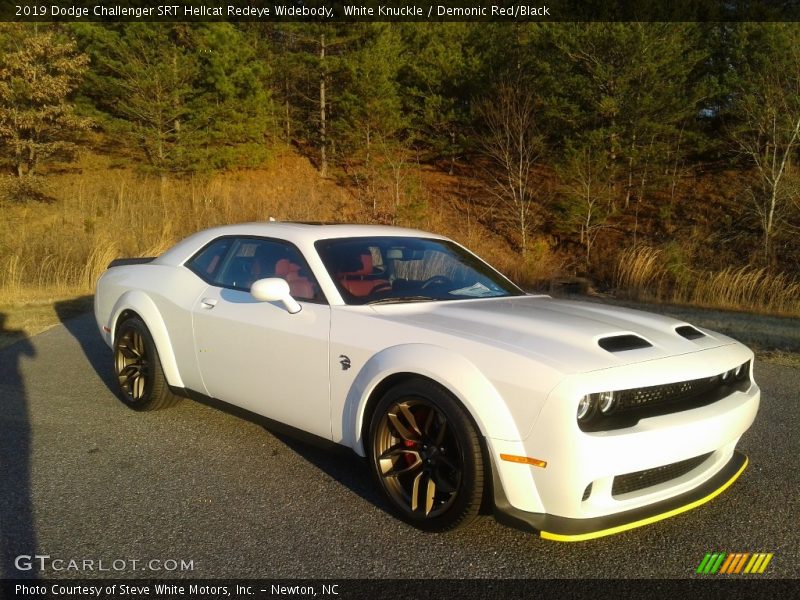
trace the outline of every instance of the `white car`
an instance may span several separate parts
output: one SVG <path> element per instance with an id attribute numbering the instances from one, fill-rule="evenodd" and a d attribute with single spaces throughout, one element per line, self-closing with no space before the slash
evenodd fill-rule
<path id="1" fill-rule="evenodd" d="M 114 261 L 96 284 L 95 315 L 104 340 L 111 348 L 122 400 L 137 411 L 163 408 L 182 396 L 214 398 L 346 447 L 368 460 L 376 481 L 399 518 L 425 530 L 446 530 L 469 523 L 483 506 L 493 506 L 497 520 L 555 540 L 574 541 L 611 534 L 677 514 L 706 502 L 730 485 L 743 472 L 748 459 L 734 448 L 755 417 L 761 393 L 752 378 L 753 352 L 726 336 L 662 316 L 599 304 L 565 301 L 527 293 L 458 244 L 434 234 L 395 227 L 252 222 L 198 232 L 156 258 Z"/>

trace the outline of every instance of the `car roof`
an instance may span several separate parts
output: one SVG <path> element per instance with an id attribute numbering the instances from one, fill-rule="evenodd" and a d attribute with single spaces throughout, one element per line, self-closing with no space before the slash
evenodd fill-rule
<path id="1" fill-rule="evenodd" d="M 271 221 L 269 222 L 256 222 L 219 226 L 195 233 L 181 241 L 158 257 L 154 262 L 167 265 L 176 265 L 181 264 L 214 239 L 225 236 L 253 236 L 280 239 L 288 241 L 307 252 L 315 241 L 329 239 L 340 239 L 370 237 L 398 237 L 403 236 L 447 239 L 442 236 L 419 230 L 392 226 L 351 224 L 333 224 L 302 222 L 287 222 Z"/>

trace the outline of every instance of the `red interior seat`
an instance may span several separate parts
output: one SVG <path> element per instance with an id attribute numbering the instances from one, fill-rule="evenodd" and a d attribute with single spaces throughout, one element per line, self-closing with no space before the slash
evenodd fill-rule
<path id="1" fill-rule="evenodd" d="M 296 298 L 303 299 L 313 299 L 314 295 L 313 286 L 307 277 L 299 275 L 300 266 L 284 258 L 277 261 L 274 271 L 275 276 L 285 279 L 289 285 L 291 295 Z"/>
<path id="2" fill-rule="evenodd" d="M 341 284 L 348 292 L 357 297 L 363 297 L 369 295 L 377 286 L 389 286 L 389 281 L 374 274 L 373 260 L 371 254 L 362 254 L 360 257 L 362 267 L 356 271 L 340 272 L 338 277 Z"/>

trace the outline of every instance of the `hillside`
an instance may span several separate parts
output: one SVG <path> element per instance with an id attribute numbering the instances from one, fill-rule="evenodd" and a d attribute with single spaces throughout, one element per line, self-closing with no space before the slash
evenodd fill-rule
<path id="1" fill-rule="evenodd" d="M 274 219 L 281 220 L 343 222 L 380 222 L 423 228 L 453 236 L 502 266 L 513 266 L 516 252 L 479 222 L 459 215 L 458 179 L 425 168 L 406 173 L 403 191 L 398 197 L 387 197 L 385 190 L 375 189 L 369 202 L 358 185 L 344 185 L 345 175 L 323 179 L 307 159 L 285 147 L 260 168 L 181 178 L 149 177 L 130 167 L 121 167 L 108 157 L 86 152 L 78 162 L 55 169 L 48 175 L 48 201 L 19 203 L 6 201 L 2 205 L 4 218 L 0 224 L 0 302 L 21 301 L 43 294 L 89 294 L 98 275 L 114 257 L 156 255 L 178 240 L 195 231 L 219 224 Z"/>
<path id="2" fill-rule="evenodd" d="M 541 217 L 529 234 L 527 255 L 523 258 L 513 229 L 506 227 L 502 210 L 478 177 L 456 169 L 452 175 L 433 165 L 413 165 L 356 177 L 342 168 L 323 178 L 309 160 L 290 147 L 282 147 L 260 169 L 246 169 L 185 177 L 154 177 L 96 153 L 84 153 L 77 162 L 55 167 L 48 175 L 48 201 L 2 203 L 4 218 L 0 225 L 0 304 L 18 303 L 49 296 L 71 297 L 91 293 L 96 278 L 114 257 L 155 255 L 192 232 L 218 224 L 274 219 L 283 220 L 398 224 L 434 231 L 451 237 L 469 247 L 524 286 L 547 290 L 552 282 L 580 276 L 592 288 L 626 297 L 787 314 L 800 314 L 800 287 L 790 276 L 748 266 L 730 267 L 731 247 L 714 238 L 715 217 L 733 209 L 722 194 L 708 206 L 708 218 L 675 226 L 674 237 L 657 244 L 652 222 L 640 216 L 639 235 L 651 243 L 632 245 L 612 229 L 596 240 L 597 263 L 586 270 L 582 246 L 560 231 L 558 219 Z"/>

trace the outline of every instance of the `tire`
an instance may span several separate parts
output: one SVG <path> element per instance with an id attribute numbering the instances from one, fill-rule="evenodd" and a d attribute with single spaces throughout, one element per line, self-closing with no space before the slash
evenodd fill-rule
<path id="1" fill-rule="evenodd" d="M 157 350 L 149 330 L 141 319 L 134 317 L 125 320 L 117 329 L 114 344 L 114 369 L 119 388 L 119 394 L 122 401 L 132 409 L 140 411 L 158 410 L 172 406 L 181 399 L 172 393 L 164 376 Z"/>
<path id="2" fill-rule="evenodd" d="M 397 516 L 409 524 L 426 531 L 446 531 L 466 526 L 478 515 L 484 495 L 484 463 L 479 436 L 475 426 L 463 407 L 446 391 L 430 380 L 414 379 L 400 384 L 390 389 L 379 401 L 370 420 L 368 445 L 371 469 L 379 487 L 386 497 Z"/>

